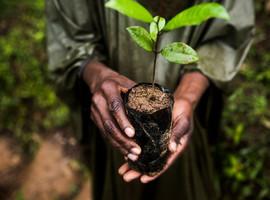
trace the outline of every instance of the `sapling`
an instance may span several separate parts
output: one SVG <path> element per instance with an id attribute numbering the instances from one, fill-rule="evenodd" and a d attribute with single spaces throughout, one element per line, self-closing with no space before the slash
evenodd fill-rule
<path id="1" fill-rule="evenodd" d="M 139 46 L 145 50 L 154 54 L 153 72 L 152 79 L 152 84 L 154 87 L 157 62 L 157 58 L 160 53 L 164 58 L 170 62 L 180 64 L 189 64 L 197 62 L 199 59 L 197 54 L 195 50 L 191 47 L 184 43 L 180 42 L 176 42 L 169 44 L 164 48 L 160 50 L 159 47 L 161 37 L 163 34 L 176 29 L 188 26 L 198 25 L 211 18 L 218 18 L 228 20 L 229 16 L 225 8 L 221 5 L 217 3 L 204 3 L 196 5 L 181 12 L 174 17 L 167 23 L 165 19 L 159 16 L 153 17 L 152 16 L 149 11 L 136 1 L 132 0 L 111 0 L 106 3 L 106 7 L 116 10 L 122 14 L 140 21 L 145 22 L 150 24 L 149 28 L 149 32 L 144 28 L 140 26 L 133 26 L 126 28 L 132 38 Z"/>
<path id="2" fill-rule="evenodd" d="M 196 63 L 199 59 L 197 52 L 190 46 L 182 42 L 175 42 L 168 44 L 163 48 L 160 48 L 160 42 L 162 39 L 162 35 L 174 30 L 188 26 L 200 25 L 202 23 L 211 18 L 217 18 L 225 20 L 229 20 L 229 15 L 224 7 L 217 3 L 202 3 L 191 7 L 179 13 L 167 22 L 162 16 L 157 16 L 153 17 L 150 12 L 135 0 L 110 0 L 104 6 L 115 10 L 129 17 L 149 24 L 149 31 L 140 26 L 135 26 L 127 27 L 128 32 L 135 43 L 146 51 L 153 53 L 153 68 L 151 90 L 147 84 L 139 84 L 134 87 L 125 95 L 124 100 L 127 114 L 136 131 L 135 139 L 142 149 L 142 153 L 137 162 L 129 162 L 131 167 L 144 173 L 152 175 L 161 170 L 166 162 L 167 154 L 167 146 L 171 131 L 171 111 L 173 104 L 173 98 L 171 94 L 155 83 L 156 72 L 158 56 L 163 56 L 167 61 L 181 65 Z"/>

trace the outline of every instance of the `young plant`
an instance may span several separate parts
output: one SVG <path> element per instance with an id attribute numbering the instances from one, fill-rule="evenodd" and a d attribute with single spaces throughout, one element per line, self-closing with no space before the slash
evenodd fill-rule
<path id="1" fill-rule="evenodd" d="M 138 26 L 133 26 L 126 28 L 132 38 L 139 46 L 145 50 L 154 54 L 153 74 L 152 79 L 152 84 L 154 87 L 155 81 L 155 75 L 158 55 L 161 54 L 164 58 L 170 62 L 180 64 L 189 64 L 197 62 L 199 59 L 197 52 L 192 48 L 186 44 L 181 42 L 174 42 L 166 46 L 162 49 L 159 49 L 160 39 L 163 34 L 170 31 L 187 26 L 191 26 L 198 25 L 211 18 L 218 18 L 226 20 L 229 20 L 229 15 L 226 10 L 223 6 L 217 3 L 203 3 L 189 8 L 181 12 L 174 17 L 168 22 L 162 17 L 158 16 L 154 17 L 150 14 L 150 12 L 135 0 L 110 0 L 104 5 L 107 7 L 116 10 L 122 14 L 140 21 L 150 24 L 149 33 L 145 28 Z"/>

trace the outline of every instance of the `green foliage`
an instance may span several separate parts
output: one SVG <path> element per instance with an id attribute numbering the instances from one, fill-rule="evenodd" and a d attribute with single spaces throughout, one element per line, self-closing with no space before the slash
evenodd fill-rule
<path id="1" fill-rule="evenodd" d="M 149 33 L 143 27 L 137 26 L 131 26 L 133 27 L 128 27 L 127 30 L 134 41 L 141 47 L 147 51 L 153 51 L 153 46 L 154 44 Z"/>
<path id="2" fill-rule="evenodd" d="M 183 11 L 170 20 L 165 27 L 165 30 L 169 31 L 172 30 L 186 26 L 198 25 L 207 20 L 211 18 L 218 18 L 222 19 L 229 20 L 229 15 L 226 10 L 223 6 L 217 3 L 201 3 L 203 4 L 196 5 L 190 8 Z"/>
<path id="3" fill-rule="evenodd" d="M 211 18 L 219 18 L 227 20 L 229 19 L 229 15 L 226 10 L 223 6 L 217 3 L 203 3 L 192 7 L 183 11 L 177 15 L 166 24 L 166 20 L 159 16 L 153 18 L 151 14 L 141 5 L 137 2 L 133 0 L 111 0 L 104 5 L 107 7 L 116 10 L 121 13 L 130 17 L 141 21 L 150 23 L 149 33 L 142 27 L 137 26 L 133 26 L 128 28 L 127 29 L 133 40 L 141 47 L 147 51 L 154 53 L 154 58 L 153 75 L 152 79 L 153 81 L 152 85 L 154 85 L 157 56 L 161 53 L 164 58 L 171 62 L 179 64 L 190 64 L 198 61 L 198 56 L 195 50 L 185 44 L 176 42 L 168 45 L 160 51 L 158 49 L 160 40 L 159 39 L 162 33 L 162 29 L 169 31 L 186 26 L 198 25 L 207 20 Z"/>
<path id="4" fill-rule="evenodd" d="M 269 57 L 270 46 L 268 40 L 269 30 L 270 26 L 267 13 L 265 12 L 264 1 L 259 0 L 255 3 L 257 14 L 257 31 L 254 44 L 249 54 L 248 59 L 237 78 L 231 84 L 229 88 L 233 89 L 228 92 L 223 115 L 222 120 L 223 133 L 220 139 L 221 143 L 215 146 L 216 162 L 220 167 L 218 172 L 221 184 L 221 190 L 224 200 L 229 200 L 233 199 L 238 200 L 254 199 L 259 200 L 268 200 L 270 196 L 270 156 L 269 152 L 270 140 L 270 75 L 270 55 Z"/>
<path id="5" fill-rule="evenodd" d="M 148 10 L 146 9 L 140 4 L 134 0 L 109 0 L 111 1 L 107 2 L 105 6 L 112 9 L 116 10 L 124 15 L 135 19 L 141 21 L 149 23 L 152 22 L 153 17 L 152 16 Z"/>
<path id="6" fill-rule="evenodd" d="M 150 35 L 153 41 L 156 42 L 159 31 L 158 26 L 156 22 L 151 22 L 149 30 L 150 31 Z"/>
<path id="7" fill-rule="evenodd" d="M 5 14 L 0 15 L 5 18 L 0 28 L 0 83 L 1 87 L 0 94 L 0 134 L 5 133 L 10 133 L 20 140 L 21 144 L 28 153 L 33 154 L 38 147 L 32 137 L 33 133 L 41 132 L 46 129 L 64 125 L 67 121 L 69 117 L 69 112 L 66 106 L 59 102 L 52 86 L 48 83 L 47 76 L 46 65 L 47 61 L 45 51 L 45 22 L 43 14 L 44 8 L 44 0 L 39 0 L 35 1 L 25 0 L 22 2 L 18 0 L 12 1 L 1 1 L 3 6 L 1 10 L 6 10 Z"/>
<path id="8" fill-rule="evenodd" d="M 166 20 L 164 18 L 157 16 L 153 19 L 154 21 L 154 23 L 155 21 L 158 27 L 158 31 L 161 32 L 165 26 L 166 24 Z"/>
<path id="9" fill-rule="evenodd" d="M 164 18 L 157 16 L 153 19 L 153 20 L 150 25 L 150 34 L 153 40 L 156 42 L 158 34 L 161 33 L 161 32 L 165 26 L 166 24 L 166 20 Z"/>
<path id="10" fill-rule="evenodd" d="M 176 63 L 179 64 L 188 64 L 193 63 L 198 61 L 198 56 L 195 50 L 194 50 L 189 46 L 183 43 L 177 42 L 167 45 L 165 48 L 163 48 L 161 52 L 162 56 L 168 60 L 170 62 Z"/>
<path id="11" fill-rule="evenodd" d="M 151 37 L 154 41 L 155 42 L 156 42 L 158 34 L 162 31 L 165 26 L 166 22 L 167 21 L 163 18 L 158 16 L 156 16 L 153 20 L 150 25 L 150 33 Z"/>
<path id="12" fill-rule="evenodd" d="M 270 87 L 270 78 L 268 82 L 250 81 L 251 75 L 255 77 L 260 75 L 260 72 L 256 69 L 252 69 L 248 66 L 243 69 L 240 74 L 239 80 L 235 81 L 233 88 L 237 88 L 236 90 L 232 91 L 227 100 L 225 109 L 223 115 L 222 125 L 224 133 L 222 140 L 223 141 L 216 150 L 219 158 L 223 158 L 222 160 L 218 159 L 219 165 L 223 166 L 221 171 L 219 173 L 221 180 L 223 193 L 226 194 L 223 199 L 230 199 L 231 196 L 236 196 L 236 200 L 254 199 L 262 200 L 266 199 L 270 194 L 269 186 L 270 182 L 269 174 L 270 174 L 269 168 L 270 158 L 269 154 L 270 138 L 270 118 L 269 99 L 270 93 L 268 88 Z M 250 55 L 250 60 L 254 60 L 254 57 Z M 268 67 L 264 70 L 269 71 Z"/>

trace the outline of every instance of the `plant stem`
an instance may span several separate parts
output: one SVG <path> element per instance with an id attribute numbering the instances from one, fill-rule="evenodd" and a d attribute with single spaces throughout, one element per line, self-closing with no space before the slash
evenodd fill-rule
<path id="1" fill-rule="evenodd" d="M 152 86 L 154 89 L 155 81 L 156 69 L 158 54 L 159 54 L 158 49 L 159 41 L 160 33 L 158 33 L 156 43 L 155 41 L 154 54 L 154 58 L 153 69 L 152 82 Z"/>

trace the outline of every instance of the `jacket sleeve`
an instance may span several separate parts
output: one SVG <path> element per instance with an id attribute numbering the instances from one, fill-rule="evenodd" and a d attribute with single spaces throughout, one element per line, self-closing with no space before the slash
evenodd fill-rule
<path id="1" fill-rule="evenodd" d="M 253 0 L 224 0 L 223 3 L 230 15 L 230 20 L 228 21 L 216 19 L 204 24 L 195 29 L 191 43 L 197 50 L 199 55 L 200 60 L 197 66 L 197 68 L 218 86 L 221 86 L 232 79 L 239 70 L 246 56 L 251 45 L 254 33 L 254 15 Z"/>
<path id="2" fill-rule="evenodd" d="M 90 60 L 94 59 L 102 61 L 106 59 L 104 51 L 104 43 L 102 33 L 102 29 L 100 23 L 102 19 L 99 10 L 98 3 L 85 0 L 47 0 L 46 3 L 47 27 L 47 49 L 49 61 L 49 65 L 48 68 L 50 77 L 52 78 L 60 95 L 63 94 L 67 100 L 73 102 L 75 96 L 73 91 L 76 90 L 76 83 L 84 65 Z"/>

